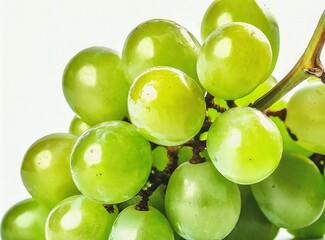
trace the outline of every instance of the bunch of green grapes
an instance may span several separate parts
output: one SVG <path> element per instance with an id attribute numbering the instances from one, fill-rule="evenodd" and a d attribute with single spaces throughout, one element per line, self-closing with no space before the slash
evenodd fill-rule
<path id="1" fill-rule="evenodd" d="M 277 22 L 269 11 L 254 0 L 215 0 L 207 10 L 201 22 L 202 45 L 187 29 L 173 21 L 164 19 L 149 20 L 136 26 L 128 35 L 121 53 L 106 47 L 92 47 L 82 50 L 71 58 L 64 71 L 62 85 L 65 98 L 75 115 L 69 126 L 69 133 L 50 134 L 37 140 L 26 152 L 21 168 L 22 180 L 32 198 L 18 203 L 8 210 L 1 223 L 1 236 L 3 240 L 19 239 L 78 240 L 86 239 L 105 240 L 146 240 L 150 239 L 165 240 L 181 239 L 198 240 L 223 239 L 272 239 L 277 235 L 279 228 L 284 228 L 297 237 L 322 237 L 325 233 L 324 221 L 325 189 L 324 167 L 325 155 L 325 85 L 319 80 L 311 82 L 295 93 L 287 103 L 282 100 L 263 112 L 253 107 L 252 103 L 276 86 L 277 82 L 271 75 L 276 63 L 279 49 L 279 32 Z"/>

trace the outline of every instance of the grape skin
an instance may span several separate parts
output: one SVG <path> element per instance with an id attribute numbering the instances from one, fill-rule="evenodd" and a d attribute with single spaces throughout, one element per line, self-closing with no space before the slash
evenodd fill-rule
<path id="1" fill-rule="evenodd" d="M 60 201 L 68 197 L 79 193 L 79 192 L 73 181 L 70 171 L 70 155 L 73 147 L 77 139 L 77 137 L 71 134 L 63 133 L 56 133 L 54 134 L 50 134 L 36 141 L 27 151 L 24 157 L 21 168 L 21 174 L 22 180 L 26 188 L 33 198 L 51 207 L 55 206 Z"/>
<path id="2" fill-rule="evenodd" d="M 216 170 L 211 162 L 207 162 L 196 164 L 192 164 L 188 162 L 180 165 L 173 173 L 168 184 L 165 197 L 165 208 L 167 216 L 175 232 L 186 239 L 196 240 L 217 239 L 222 239 L 228 235 L 235 226 L 240 214 L 240 194 L 237 185 L 227 180 Z"/>
<path id="3" fill-rule="evenodd" d="M 207 143 L 207 150 L 213 163 L 220 172 L 228 179 L 239 184 L 252 184 L 263 180 L 269 176 L 277 167 L 281 158 L 283 148 L 281 135 L 275 124 L 261 112 L 255 109 L 248 107 L 236 107 L 225 112 L 214 121 L 209 129 Z"/>
<path id="4" fill-rule="evenodd" d="M 207 39 L 204 43 L 200 51 L 197 62 L 198 77 L 203 87 L 213 96 L 227 100 L 234 100 L 243 97 L 251 92 L 260 84 L 268 78 L 271 64 L 272 56 L 271 48 L 268 40 L 262 32 L 254 26 L 249 24 L 236 22 L 227 24 L 215 30 Z"/>
<path id="5" fill-rule="evenodd" d="M 324 112 L 325 100 L 325 86 L 321 81 L 316 81 L 308 84 L 302 88 L 296 91 L 289 100 L 287 107 L 287 115 L 285 121 L 286 126 L 290 129 L 291 134 L 293 134 L 297 139 L 296 143 L 310 151 L 315 152 L 321 154 L 325 154 L 325 116 Z"/>
<path id="6" fill-rule="evenodd" d="M 128 200 L 138 193 L 145 184 L 149 176 L 151 170 L 152 162 L 151 148 L 149 142 L 138 133 L 135 126 L 123 121 L 111 121 L 95 126 L 87 131 L 79 138 L 74 147 L 71 156 L 71 171 L 73 179 L 81 193 L 93 201 L 104 204 L 113 204 L 122 202 Z"/>
<path id="7" fill-rule="evenodd" d="M 253 25 L 262 31 L 267 37 L 271 45 L 272 49 L 272 65 L 270 69 L 271 74 L 276 64 L 279 52 L 280 41 L 279 32 L 279 28 L 276 20 L 272 14 L 266 6 L 261 4 L 255 0 L 217 0 L 213 1 L 206 11 L 203 17 L 201 24 L 201 38 L 204 40 L 216 29 L 228 23 L 233 22 L 243 22 L 248 23 Z"/>
<path id="8" fill-rule="evenodd" d="M 206 107 L 203 95 L 197 83 L 191 78 L 184 73 L 176 69 L 168 67 L 155 67 L 148 70 L 139 76 L 132 85 L 129 91 L 128 102 L 128 108 L 131 121 L 138 129 L 141 134 L 149 140 L 157 144 L 167 146 L 176 146 L 187 142 L 197 134 L 202 126 L 205 118 L 205 111 Z"/>

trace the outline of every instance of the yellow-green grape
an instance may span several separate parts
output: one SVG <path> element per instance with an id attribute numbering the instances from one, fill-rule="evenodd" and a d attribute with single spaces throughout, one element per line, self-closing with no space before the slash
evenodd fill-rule
<path id="1" fill-rule="evenodd" d="M 71 134 L 61 133 L 47 135 L 33 143 L 27 151 L 24 157 L 21 168 L 21 174 L 22 180 L 26 188 L 33 198 L 51 207 L 55 206 L 57 203 L 66 198 L 73 195 L 80 194 L 74 183 L 70 171 L 70 156 L 73 147 L 77 139 L 77 137 Z"/>
<path id="2" fill-rule="evenodd" d="M 170 223 L 177 234 L 186 239 L 204 240 L 211 239 L 222 239 L 228 235 L 235 226 L 239 218 L 241 202 L 240 201 L 240 194 L 237 185 L 224 178 L 215 168 L 211 162 L 207 162 L 196 164 L 192 164 L 188 162 L 179 166 L 172 174 L 167 187 L 165 198 L 165 210 Z"/>
<path id="3" fill-rule="evenodd" d="M 228 23 L 233 22 L 245 22 L 253 25 L 259 29 L 265 34 L 269 41 L 271 45 L 272 49 L 272 65 L 270 70 L 270 74 L 272 72 L 276 64 L 278 56 L 280 43 L 279 36 L 279 28 L 276 20 L 272 14 L 266 6 L 261 4 L 256 0 L 217 0 L 212 2 L 208 9 L 206 11 L 202 20 L 201 27 L 201 36 L 204 41 L 215 29 L 216 29 Z"/>
<path id="4" fill-rule="evenodd" d="M 258 110 L 248 107 L 237 107 L 226 111 L 213 122 L 208 133 L 207 146 L 207 150 L 213 163 L 220 172 L 223 175 L 228 179 L 239 184 L 252 184 L 261 181 L 269 176 L 275 170 L 279 163 L 281 158 L 283 148 L 281 135 L 275 124 L 266 116 Z"/>
<path id="5" fill-rule="evenodd" d="M 79 136 L 81 135 L 87 130 L 91 127 L 90 125 L 86 123 L 76 116 L 72 119 L 72 120 L 69 127 L 69 133 L 73 134 L 77 136 Z"/>
<path id="6" fill-rule="evenodd" d="M 155 208 L 156 209 L 163 213 L 165 213 L 164 201 L 165 197 L 165 192 L 166 186 L 164 185 L 160 185 L 153 193 L 149 198 L 148 205 Z M 119 210 L 121 211 L 129 206 L 138 204 L 141 200 L 141 197 L 137 195 L 135 196 L 129 200 L 126 201 L 119 204 L 118 205 Z"/>
<path id="7" fill-rule="evenodd" d="M 277 117 L 271 116 L 270 119 L 275 123 L 279 130 L 281 134 L 283 142 L 283 151 L 288 151 L 297 152 L 304 155 L 305 156 L 309 157 L 313 154 L 312 152 L 307 150 L 299 145 L 293 140 L 288 131 L 285 125 L 284 121 Z M 270 110 L 275 111 L 280 110 L 286 108 L 287 104 L 286 100 L 282 99 L 280 100 L 270 107 Z"/>
<path id="8" fill-rule="evenodd" d="M 275 86 L 277 82 L 275 78 L 272 76 L 270 76 L 253 91 L 249 94 L 241 98 L 235 100 L 236 105 L 241 106 L 247 106 L 250 104 L 254 102 L 261 97 Z"/>
<path id="9" fill-rule="evenodd" d="M 252 185 L 252 190 L 255 198 L 265 216 L 277 226 L 289 229 L 296 229 L 308 226 L 317 220 L 320 216 L 324 208 L 325 198 L 325 182 L 323 177 L 314 163 L 309 159 L 300 154 L 294 153 L 284 153 L 281 161 L 278 167 L 270 177 L 259 183 Z"/>
<path id="10" fill-rule="evenodd" d="M 324 210 L 321 216 L 317 221 L 310 225 L 304 228 L 293 230 L 288 229 L 288 232 L 295 236 L 298 239 L 315 239 L 313 240 L 320 239 L 324 239 L 325 235 L 325 212 Z"/>
<path id="11" fill-rule="evenodd" d="M 68 198 L 59 203 L 50 213 L 46 222 L 46 240 L 88 240 L 92 239 L 101 240 L 107 240 L 111 230 L 114 221 L 118 215 L 118 210 L 116 206 L 112 206 L 113 212 L 111 213 L 106 210 L 103 205 L 94 202 L 86 198 L 82 195 L 77 195 Z"/>
<path id="12" fill-rule="evenodd" d="M 4 216 L 1 223 L 1 240 L 45 240 L 45 223 L 48 215 L 51 209 L 41 204 L 37 201 L 33 199 L 27 199 L 16 204 L 9 209 Z"/>
<path id="13" fill-rule="evenodd" d="M 71 109 L 84 121 L 91 126 L 102 122 L 113 120 L 122 120 L 127 114 L 127 96 L 129 85 L 125 77 L 120 57 L 114 50 L 102 47 L 91 47 L 81 51 L 72 58 L 65 68 L 63 76 L 63 93 Z"/>
<path id="14" fill-rule="evenodd" d="M 137 194 L 145 184 L 150 174 L 152 163 L 151 147 L 148 141 L 138 133 L 136 127 L 129 123 L 121 121 L 113 121 L 101 124 L 89 129 L 79 138 L 74 147 L 71 156 L 71 170 L 73 179 L 81 193 L 90 199 L 103 204 L 111 204 L 123 202 L 131 198 Z"/>
<path id="15" fill-rule="evenodd" d="M 179 145 L 188 141 L 198 133 L 204 121 L 206 108 L 205 101 L 199 86 L 194 80 L 184 73 L 176 69 L 168 67 L 156 67 L 148 70 L 139 76 L 130 88 L 128 99 L 128 108 L 131 121 L 138 128 L 139 132 L 149 140 L 157 144 L 167 146 L 174 146 Z"/>
<path id="16" fill-rule="evenodd" d="M 130 86 L 140 74 L 151 67 L 162 66 L 167 66 L 179 69 L 198 82 L 196 67 L 197 56 L 200 49 L 200 45 L 193 35 L 183 27 L 173 21 L 162 19 L 153 19 L 145 22 L 136 27 L 128 36 L 125 42 L 122 54 L 122 60 Z"/>
<path id="17" fill-rule="evenodd" d="M 250 186 L 239 185 L 241 196 L 241 210 L 239 219 L 235 227 L 229 235 L 224 240 L 237 240 L 242 239 L 257 240 L 261 240 L 262 235 L 264 240 L 272 240 L 277 234 L 279 228 L 277 227 L 267 219 L 261 211 L 251 191 Z"/>
<path id="18" fill-rule="evenodd" d="M 269 41 L 261 31 L 252 25 L 245 23 L 239 23 L 235 22 L 224 25 L 214 31 L 204 43 L 199 54 L 197 64 L 198 77 L 202 85 L 211 95 L 227 100 L 234 100 L 243 97 L 252 92 L 255 88 L 269 77 L 270 68 L 272 60 L 272 53 Z"/>
<path id="19" fill-rule="evenodd" d="M 147 240 L 151 239 L 156 240 L 174 240 L 174 234 L 172 229 L 168 221 L 164 215 L 153 207 L 149 207 L 149 211 L 140 211 L 135 209 L 134 206 L 129 206 L 121 212 L 117 218 L 114 222 L 111 233 L 108 240 Z"/>
<path id="20" fill-rule="evenodd" d="M 287 105 L 287 113 L 285 123 L 292 135 L 294 135 L 297 139 L 296 143 L 310 151 L 321 154 L 325 154 L 325 116 L 324 112 L 325 100 L 325 84 L 319 81 L 315 81 L 309 83 L 302 88 L 296 91 L 290 99 Z"/>
<path id="21" fill-rule="evenodd" d="M 307 157 L 311 156 L 313 153 L 303 148 L 294 141 L 289 134 L 287 129 L 283 121 L 277 117 L 270 117 L 271 120 L 275 123 L 279 130 L 281 134 L 283 141 L 283 151 L 287 151 L 296 152 L 302 154 Z"/>

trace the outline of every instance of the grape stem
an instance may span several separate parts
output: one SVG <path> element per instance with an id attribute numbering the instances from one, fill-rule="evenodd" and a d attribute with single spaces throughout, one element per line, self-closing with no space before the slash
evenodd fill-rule
<path id="1" fill-rule="evenodd" d="M 296 86 L 309 77 L 314 76 L 321 79 L 325 84 L 325 78 L 324 69 L 320 59 L 320 56 L 324 45 L 325 39 L 325 11 L 324 11 L 313 34 L 309 43 L 305 51 L 302 56 L 288 74 L 276 85 L 267 93 L 253 103 L 254 104 L 249 105 L 262 111 L 267 109 Z"/>
<path id="2" fill-rule="evenodd" d="M 135 206 L 135 209 L 141 211 L 148 211 L 149 209 L 148 205 L 149 199 L 149 198 L 158 187 L 163 184 L 167 185 L 170 177 L 172 173 L 176 168 L 178 165 L 178 153 L 179 147 L 167 147 L 167 153 L 169 161 L 168 162 L 164 170 L 159 172 L 156 168 L 152 168 L 151 173 L 149 177 L 149 179 L 146 185 L 137 195 L 141 197 L 141 199 L 139 203 Z"/>

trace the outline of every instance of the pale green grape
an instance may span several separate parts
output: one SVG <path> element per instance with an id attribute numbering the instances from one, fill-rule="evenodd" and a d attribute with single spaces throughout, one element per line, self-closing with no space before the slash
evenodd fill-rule
<path id="1" fill-rule="evenodd" d="M 164 201 L 165 197 L 165 192 L 166 186 L 164 185 L 160 185 L 153 193 L 149 198 L 148 205 L 158 210 L 163 213 L 165 213 Z M 121 211 L 126 208 L 132 205 L 136 205 L 140 202 L 141 198 L 141 197 L 137 195 L 135 196 L 129 200 L 126 201 L 119 204 L 118 205 L 119 210 Z"/>
<path id="2" fill-rule="evenodd" d="M 134 206 L 129 206 L 121 212 L 113 224 L 112 231 L 109 237 L 109 240 L 150 240 L 148 239 L 157 240 L 173 240 L 174 236 L 173 231 L 169 223 L 164 215 L 160 212 L 154 208 L 150 207 L 148 211 L 139 211 L 134 208 Z"/>
<path id="3" fill-rule="evenodd" d="M 320 218 L 315 222 L 307 227 L 294 230 L 288 230 L 288 232 L 292 234 L 298 239 L 313 239 L 320 238 L 325 239 L 323 238 L 325 235 L 325 212 L 324 210 Z"/>
<path id="4" fill-rule="evenodd" d="M 195 136 L 199 131 L 204 121 L 206 107 L 203 95 L 197 83 L 192 79 L 182 72 L 173 68 L 167 67 L 156 67 L 148 70 L 139 76 L 130 88 L 128 100 L 128 105 L 129 113 L 132 123 L 138 127 L 139 132 L 149 140 L 157 144 L 168 146 L 175 146 L 186 142 Z"/>
<path id="5" fill-rule="evenodd" d="M 217 0 L 212 2 L 208 9 L 206 11 L 201 24 L 201 36 L 204 41 L 214 30 L 223 25 L 232 22 L 245 22 L 253 25 L 259 29 L 265 34 L 269 41 L 271 45 L 272 49 L 272 65 L 270 70 L 270 74 L 272 72 L 276 64 L 278 56 L 280 43 L 279 36 L 279 28 L 276 20 L 272 14 L 266 6 L 261 4 L 256 0 Z"/>
<path id="6" fill-rule="evenodd" d="M 251 92 L 260 84 L 268 78 L 272 59 L 272 54 L 270 44 L 264 34 L 258 29 L 252 25 L 244 23 L 229 23 L 219 28 L 212 33 L 202 46 L 198 57 L 197 66 L 198 76 L 201 83 L 206 90 L 213 96 L 228 100 L 233 100 L 243 97 Z"/>
<path id="7" fill-rule="evenodd" d="M 116 120 L 122 120 L 127 114 L 127 95 L 129 87 L 123 71 L 120 56 L 112 49 L 101 47 L 91 47 L 81 51 L 72 58 L 65 68 L 63 76 L 63 89 L 64 95 L 71 109 L 84 121 L 90 125 L 98 124 L 105 121 Z"/>
<path id="8" fill-rule="evenodd" d="M 252 184 L 261 181 L 270 175 L 276 168 L 280 161 L 283 147 L 280 133 L 275 124 L 266 116 L 261 112 L 255 109 L 248 107 L 237 107 L 226 111 L 213 122 L 208 133 L 207 146 L 207 150 L 212 161 L 221 174 L 233 182 L 241 184 Z"/>
<path id="9" fill-rule="evenodd" d="M 193 35 L 183 27 L 173 21 L 161 19 L 153 19 L 145 22 L 136 27 L 128 36 L 125 42 L 122 54 L 122 60 L 125 67 L 125 71 L 128 78 L 129 83 L 132 84 L 137 76 L 149 68 L 159 66 L 168 66 L 179 69 L 198 82 L 196 67 L 196 63 L 200 45 Z"/>
<path id="10" fill-rule="evenodd" d="M 16 204 L 9 209 L 4 216 L 1 223 L 1 240 L 45 240 L 45 223 L 50 210 L 51 209 L 41 204 L 37 201 L 33 199 L 27 199 Z"/>
<path id="11" fill-rule="evenodd" d="M 277 126 L 281 134 L 283 142 L 283 151 L 288 151 L 297 152 L 304 155 L 308 157 L 312 155 L 313 153 L 309 151 L 297 144 L 297 142 L 293 140 L 288 131 L 283 120 L 282 120 L 277 117 L 273 117 L 271 116 L 270 118 Z M 286 100 L 282 99 L 278 101 L 278 102 L 271 106 L 270 110 L 274 111 L 286 108 L 287 104 Z"/>
<path id="12" fill-rule="evenodd" d="M 241 203 L 242 201 L 240 216 L 238 221 L 235 227 L 231 233 L 224 239 L 229 240 L 237 240 L 241 239 L 254 240 L 261 240 L 261 236 L 263 236 L 263 240 L 269 240 L 274 239 L 279 229 L 267 219 L 261 211 L 256 201 L 253 196 L 250 187 L 251 186 L 239 185 L 241 196 Z"/>
<path id="13" fill-rule="evenodd" d="M 92 239 L 101 240 L 107 240 L 111 230 L 114 221 L 118 215 L 118 209 L 113 205 L 114 212 L 110 213 L 105 209 L 103 205 L 94 202 L 81 195 L 77 195 L 68 198 L 59 203 L 50 213 L 46 222 L 46 240 L 88 240 Z"/>
<path id="14" fill-rule="evenodd" d="M 152 162 L 151 148 L 149 142 L 137 132 L 136 128 L 132 124 L 121 121 L 111 121 L 91 128 L 80 137 L 74 146 L 71 157 L 71 168 L 73 179 L 81 193 L 90 199 L 100 203 L 107 204 L 119 203 L 127 200 L 136 195 L 145 184 L 150 174 Z"/>
<path id="15" fill-rule="evenodd" d="M 258 203 L 262 211 L 270 221 L 280 227 L 291 229 L 295 229 L 305 227 L 311 224 L 317 220 L 321 214 L 324 208 L 325 198 L 325 182 L 321 174 L 314 163 L 309 159 L 300 154 L 292 153 L 284 153 L 281 161 L 278 167 L 273 174 L 262 182 L 252 185 L 252 189 L 254 196 Z"/>
<path id="16" fill-rule="evenodd" d="M 317 82 L 312 82 L 300 89 L 296 91 L 293 95 L 289 100 L 287 107 L 287 113 L 285 121 L 286 126 L 288 127 L 290 131 L 297 139 L 296 143 L 310 151 L 321 154 L 325 154 L 325 116 L 324 112 L 325 100 L 325 84 L 319 81 L 315 81 Z"/>
<path id="17" fill-rule="evenodd" d="M 85 131 L 89 129 L 91 126 L 83 121 L 79 118 L 75 116 L 72 120 L 69 127 L 69 133 L 73 134 L 77 136 L 78 136 L 82 135 Z"/>
<path id="18" fill-rule="evenodd" d="M 21 174 L 22 180 L 27 190 L 34 198 L 47 205 L 52 207 L 62 200 L 73 195 L 80 194 L 74 183 L 70 171 L 70 156 L 73 146 L 78 138 L 72 134 L 58 133 L 48 135 L 36 141 L 27 151 L 24 157 L 21 168 Z"/>
<path id="19" fill-rule="evenodd" d="M 222 239 L 230 233 L 235 226 L 240 214 L 240 193 L 237 186 L 223 177 L 215 168 L 211 162 L 206 162 L 197 164 L 184 163 L 177 168 L 172 174 L 167 187 L 165 198 L 165 209 L 169 220 L 175 232 L 184 238 L 194 240 Z"/>
<path id="20" fill-rule="evenodd" d="M 254 102 L 261 97 L 275 86 L 277 82 L 275 78 L 272 76 L 271 76 L 268 78 L 249 94 L 245 96 L 242 98 L 236 99 L 235 102 L 238 106 L 247 106 L 252 103 Z"/>

